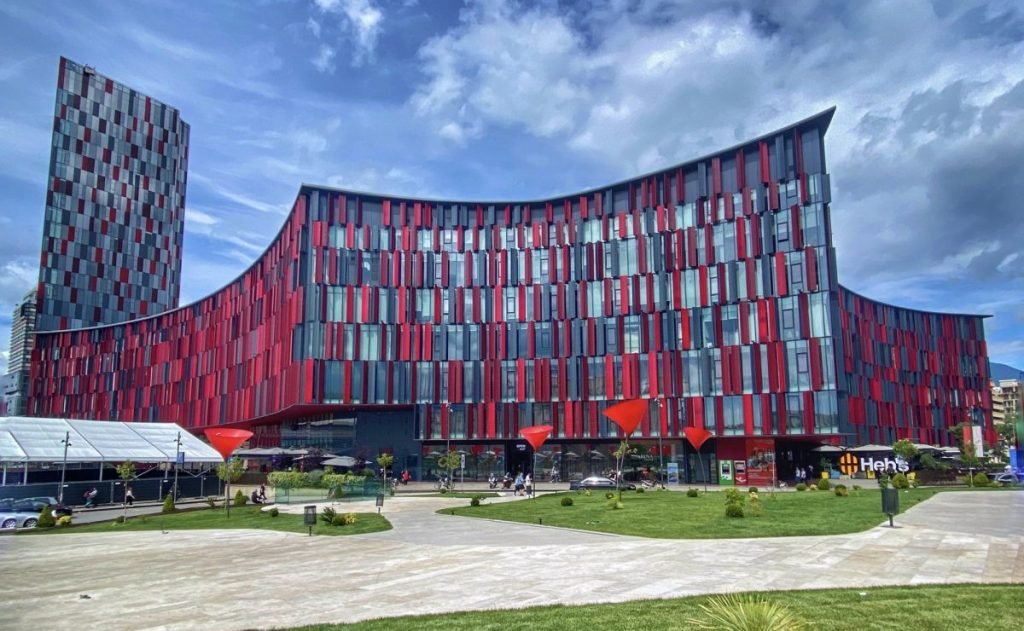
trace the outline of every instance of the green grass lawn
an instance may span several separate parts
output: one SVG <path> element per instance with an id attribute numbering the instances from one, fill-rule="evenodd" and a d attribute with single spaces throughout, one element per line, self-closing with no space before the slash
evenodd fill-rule
<path id="1" fill-rule="evenodd" d="M 883 522 L 880 493 L 876 488 L 850 492 L 850 497 L 838 497 L 831 491 L 777 493 L 773 496 L 763 490 L 759 495 L 763 511 L 759 517 L 752 516 L 748 500 L 744 507 L 746 516 L 742 518 L 725 518 L 725 494 L 719 491 L 692 498 L 681 492 L 667 491 L 625 492 L 623 496 L 624 509 L 610 509 L 604 491 L 594 492 L 590 497 L 574 492 L 540 496 L 534 499 L 488 505 L 486 501 L 479 507 L 466 506 L 438 511 L 442 513 L 520 522 L 556 526 L 618 534 L 657 538 L 703 539 L 845 534 L 866 530 Z M 900 494 L 900 508 L 904 510 L 934 495 L 935 489 L 913 489 Z M 572 497 L 575 505 L 566 507 L 560 505 L 561 498 Z"/>
<path id="2" fill-rule="evenodd" d="M 27 534 L 45 534 L 115 532 L 151 530 L 242 529 L 261 529 L 308 534 L 308 527 L 303 525 L 303 516 L 281 513 L 276 518 L 260 511 L 258 506 L 232 507 L 229 519 L 222 507 L 184 510 L 174 513 L 132 517 L 124 525 L 109 521 L 59 528 L 46 529 L 36 528 L 18 531 L 18 535 Z M 374 513 L 357 513 L 358 521 L 354 524 L 343 526 L 331 526 L 319 521 L 312 532 L 321 535 L 353 535 L 388 530 L 393 527 L 384 517 Z M 347 513 L 339 508 L 338 514 Z"/>
<path id="3" fill-rule="evenodd" d="M 766 599 L 784 605 L 800 617 L 808 630 L 849 631 L 888 630 L 936 631 L 941 630 L 959 631 L 1020 628 L 1024 585 L 952 585 L 943 586 L 899 587 L 776 592 L 762 594 Z M 419 631 L 466 629 L 504 631 L 515 629 L 546 631 L 608 629 L 646 631 L 669 629 L 692 629 L 688 619 L 704 617 L 698 607 L 710 597 L 701 596 L 677 599 L 634 601 L 619 604 L 539 607 L 523 609 L 413 616 L 374 620 L 348 625 L 318 625 L 298 628 L 303 631 L 415 629 Z"/>

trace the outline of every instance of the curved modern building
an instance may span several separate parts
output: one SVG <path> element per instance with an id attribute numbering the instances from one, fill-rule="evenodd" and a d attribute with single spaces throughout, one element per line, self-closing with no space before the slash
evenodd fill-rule
<path id="1" fill-rule="evenodd" d="M 613 401 L 635 398 L 649 399 L 651 412 L 638 431 L 638 440 L 694 477 L 695 467 L 736 462 L 739 468 L 778 458 L 780 476 L 805 461 L 817 464 L 816 444 L 890 443 L 900 436 L 930 444 L 950 444 L 950 427 L 967 420 L 990 429 L 986 348 L 981 316 L 928 313 L 880 304 L 842 287 L 837 282 L 824 137 L 835 110 L 829 110 L 780 130 L 662 171 L 574 194 L 536 200 L 494 201 L 427 200 L 303 185 L 283 227 L 262 256 L 233 283 L 195 304 L 122 324 L 38 334 L 33 359 L 31 412 L 40 416 L 176 422 L 196 430 L 223 425 L 251 428 L 260 446 L 318 445 L 331 451 L 394 451 L 400 467 L 430 467 L 430 456 L 450 440 L 492 469 L 512 469 L 529 456 L 517 434 L 525 426 L 551 423 L 555 429 L 544 455 L 567 476 L 601 467 L 618 432 L 600 412 Z M 695 459 L 681 437 L 687 425 L 714 431 L 712 458 Z"/>

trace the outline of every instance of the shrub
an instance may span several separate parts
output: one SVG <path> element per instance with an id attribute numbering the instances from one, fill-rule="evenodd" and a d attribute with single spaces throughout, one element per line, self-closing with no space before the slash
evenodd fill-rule
<path id="1" fill-rule="evenodd" d="M 636 493 L 644 493 L 645 491 L 646 490 L 642 487 L 638 487 L 636 490 Z"/>
<path id="2" fill-rule="evenodd" d="M 795 485 L 795 490 L 799 492 L 802 492 L 807 490 L 807 485 L 804 483 L 799 483 Z"/>
<path id="3" fill-rule="evenodd" d="M 573 506 L 574 502 L 573 497 L 565 496 L 561 498 L 560 502 L 563 507 Z"/>
<path id="4" fill-rule="evenodd" d="M 114 525 L 117 525 L 125 523 L 125 519 L 124 515 L 120 515 L 115 518 L 113 522 Z"/>
<path id="5" fill-rule="evenodd" d="M 802 620 L 784 606 L 767 600 L 759 596 L 723 595 L 709 599 L 706 604 L 698 605 L 705 618 L 692 618 L 686 621 L 692 628 L 707 629 L 770 629 L 782 631 L 800 631 L 806 628 Z"/>
<path id="6" fill-rule="evenodd" d="M 320 513 L 320 518 L 324 523 L 331 524 L 333 523 L 333 520 L 336 515 L 336 511 L 331 507 L 328 506 L 323 508 Z"/>
<path id="7" fill-rule="evenodd" d="M 758 487 L 754 486 L 752 486 L 748 488 L 748 493 L 755 494 L 759 492 L 759 491 Z"/>
<path id="8" fill-rule="evenodd" d="M 607 502 L 607 508 L 614 510 L 620 510 L 624 508 L 624 503 L 615 499 L 612 499 Z"/>
<path id="9" fill-rule="evenodd" d="M 725 515 L 730 518 L 740 518 L 744 517 L 744 514 L 742 505 L 734 502 L 726 504 Z"/>
<path id="10" fill-rule="evenodd" d="M 909 482 L 906 476 L 902 473 L 898 473 L 893 476 L 892 481 L 893 487 L 897 489 L 905 489 L 909 488 Z"/>
<path id="11" fill-rule="evenodd" d="M 689 488 L 686 493 L 687 497 L 692 497 L 690 498 L 698 497 L 699 493 L 698 489 L 694 488 Z"/>
<path id="12" fill-rule="evenodd" d="M 475 496 L 471 498 L 470 503 L 471 507 L 476 507 L 480 506 L 480 499 L 476 496 Z"/>
<path id="13" fill-rule="evenodd" d="M 268 511 L 270 517 L 276 517 L 280 514 L 278 508 L 274 507 Z"/>
<path id="14" fill-rule="evenodd" d="M 750 502 L 751 512 L 752 516 L 757 517 L 761 516 L 763 509 L 762 504 L 759 499 L 758 494 L 752 493 L 750 496 Z"/>
<path id="15" fill-rule="evenodd" d="M 444 495 L 448 493 L 448 489 L 443 487 L 439 490 L 439 493 L 443 495 Z"/>
<path id="16" fill-rule="evenodd" d="M 315 487 L 319 487 L 324 476 L 325 472 L 321 469 L 314 469 L 306 474 L 309 486 Z"/>
<path id="17" fill-rule="evenodd" d="M 236 494 L 233 499 L 233 505 L 237 507 L 245 506 L 248 500 L 248 499 L 245 495 L 240 489 L 236 491 Z"/>
<path id="18" fill-rule="evenodd" d="M 174 513 L 175 509 L 174 501 L 171 493 L 168 493 L 165 498 L 163 504 L 161 512 L 164 513 Z M 237 494 L 236 496 L 236 502 L 237 500 Z"/>
<path id="19" fill-rule="evenodd" d="M 738 490 L 734 488 L 728 488 L 724 494 L 726 503 L 735 502 L 742 503 L 744 500 L 743 494 Z"/>
<path id="20" fill-rule="evenodd" d="M 917 489 L 920 485 L 920 480 L 915 476 L 914 478 L 909 481 L 911 488 Z"/>
<path id="21" fill-rule="evenodd" d="M 213 496 L 206 496 L 205 500 L 209 508 L 213 508 L 216 504 L 216 498 Z"/>
<path id="22" fill-rule="evenodd" d="M 357 514 L 353 513 L 348 513 L 343 516 L 344 525 L 352 525 L 358 522 L 358 518 Z"/>
<path id="23" fill-rule="evenodd" d="M 330 522 L 332 526 L 343 526 L 346 524 L 345 520 L 345 516 L 340 514 L 336 514 L 332 516 L 331 522 Z"/>
<path id="24" fill-rule="evenodd" d="M 584 496 L 588 497 L 592 496 L 592 493 L 590 489 L 584 489 L 584 493 L 583 491 Z"/>
<path id="25" fill-rule="evenodd" d="M 990 481 L 985 472 L 979 472 L 974 475 L 973 481 L 974 487 L 985 487 L 990 485 Z"/>
<path id="26" fill-rule="evenodd" d="M 606 499 L 610 500 L 615 498 L 615 494 L 616 493 L 608 491 L 610 492 L 606 492 L 605 497 Z"/>
<path id="27" fill-rule="evenodd" d="M 842 483 L 835 485 L 834 489 L 835 488 L 837 490 L 841 489 L 846 490 L 847 488 L 845 484 L 840 484 Z"/>
<path id="28" fill-rule="evenodd" d="M 807 486 L 807 491 L 814 492 L 818 490 L 818 486 L 816 484 L 812 484 Z"/>
<path id="29" fill-rule="evenodd" d="M 846 497 L 850 494 L 846 487 L 841 485 L 837 485 L 837 486 L 834 490 L 835 495 L 838 497 Z"/>
<path id="30" fill-rule="evenodd" d="M 890 484 L 890 480 L 883 475 L 879 475 L 877 480 L 879 488 L 884 489 L 889 488 Z"/>
<path id="31" fill-rule="evenodd" d="M 50 507 L 49 506 L 45 506 L 40 513 L 36 526 L 38 528 L 52 528 L 56 525 L 56 521 Z"/>
<path id="32" fill-rule="evenodd" d="M 72 525 L 72 517 L 68 515 L 64 515 L 57 519 L 56 524 L 59 527 L 66 527 Z"/>
<path id="33" fill-rule="evenodd" d="M 817 482 L 817 486 L 818 490 L 822 490 L 826 491 L 830 489 L 831 487 L 830 481 L 826 479 L 822 479 Z"/>
<path id="34" fill-rule="evenodd" d="M 273 472 L 268 475 L 267 482 L 271 487 L 284 489 L 299 488 L 309 486 L 307 475 L 301 472 L 287 471 L 289 472 L 280 471 L 282 472 Z"/>

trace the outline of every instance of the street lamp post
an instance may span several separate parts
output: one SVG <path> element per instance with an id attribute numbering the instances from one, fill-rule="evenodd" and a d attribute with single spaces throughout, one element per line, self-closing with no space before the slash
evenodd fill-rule
<path id="1" fill-rule="evenodd" d="M 58 496 L 58 504 L 63 505 L 63 501 L 65 481 L 66 468 L 68 447 L 71 445 L 70 440 L 70 432 L 66 431 L 65 438 L 60 442 L 64 445 L 61 477 L 61 481 Z"/>
<path id="2" fill-rule="evenodd" d="M 178 498 L 178 477 L 179 461 L 181 450 L 181 445 L 182 443 L 180 430 L 177 434 L 176 440 L 175 469 L 174 467 L 175 474 L 174 478 L 173 493 L 174 501 L 177 502 Z"/>
<path id="3" fill-rule="evenodd" d="M 658 441 L 659 463 L 659 482 L 663 485 L 666 483 L 664 467 L 664 455 L 662 443 L 662 426 L 660 419 L 664 402 L 664 399 L 659 398 L 657 400 L 659 411 L 659 418 L 657 419 L 658 425 Z"/>

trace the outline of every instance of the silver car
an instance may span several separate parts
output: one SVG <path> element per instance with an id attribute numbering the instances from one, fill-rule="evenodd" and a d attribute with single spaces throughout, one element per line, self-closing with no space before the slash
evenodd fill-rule
<path id="1" fill-rule="evenodd" d="M 28 512 L 0 511 L 0 528 L 4 529 L 23 528 L 30 528 L 35 527 L 38 521 L 38 515 Z"/>
<path id="2" fill-rule="evenodd" d="M 38 520 L 38 514 L 28 510 L 24 510 L 25 506 L 19 505 L 19 501 L 7 498 L 0 500 L 0 529 L 8 529 L 30 527 L 34 527 Z"/>

